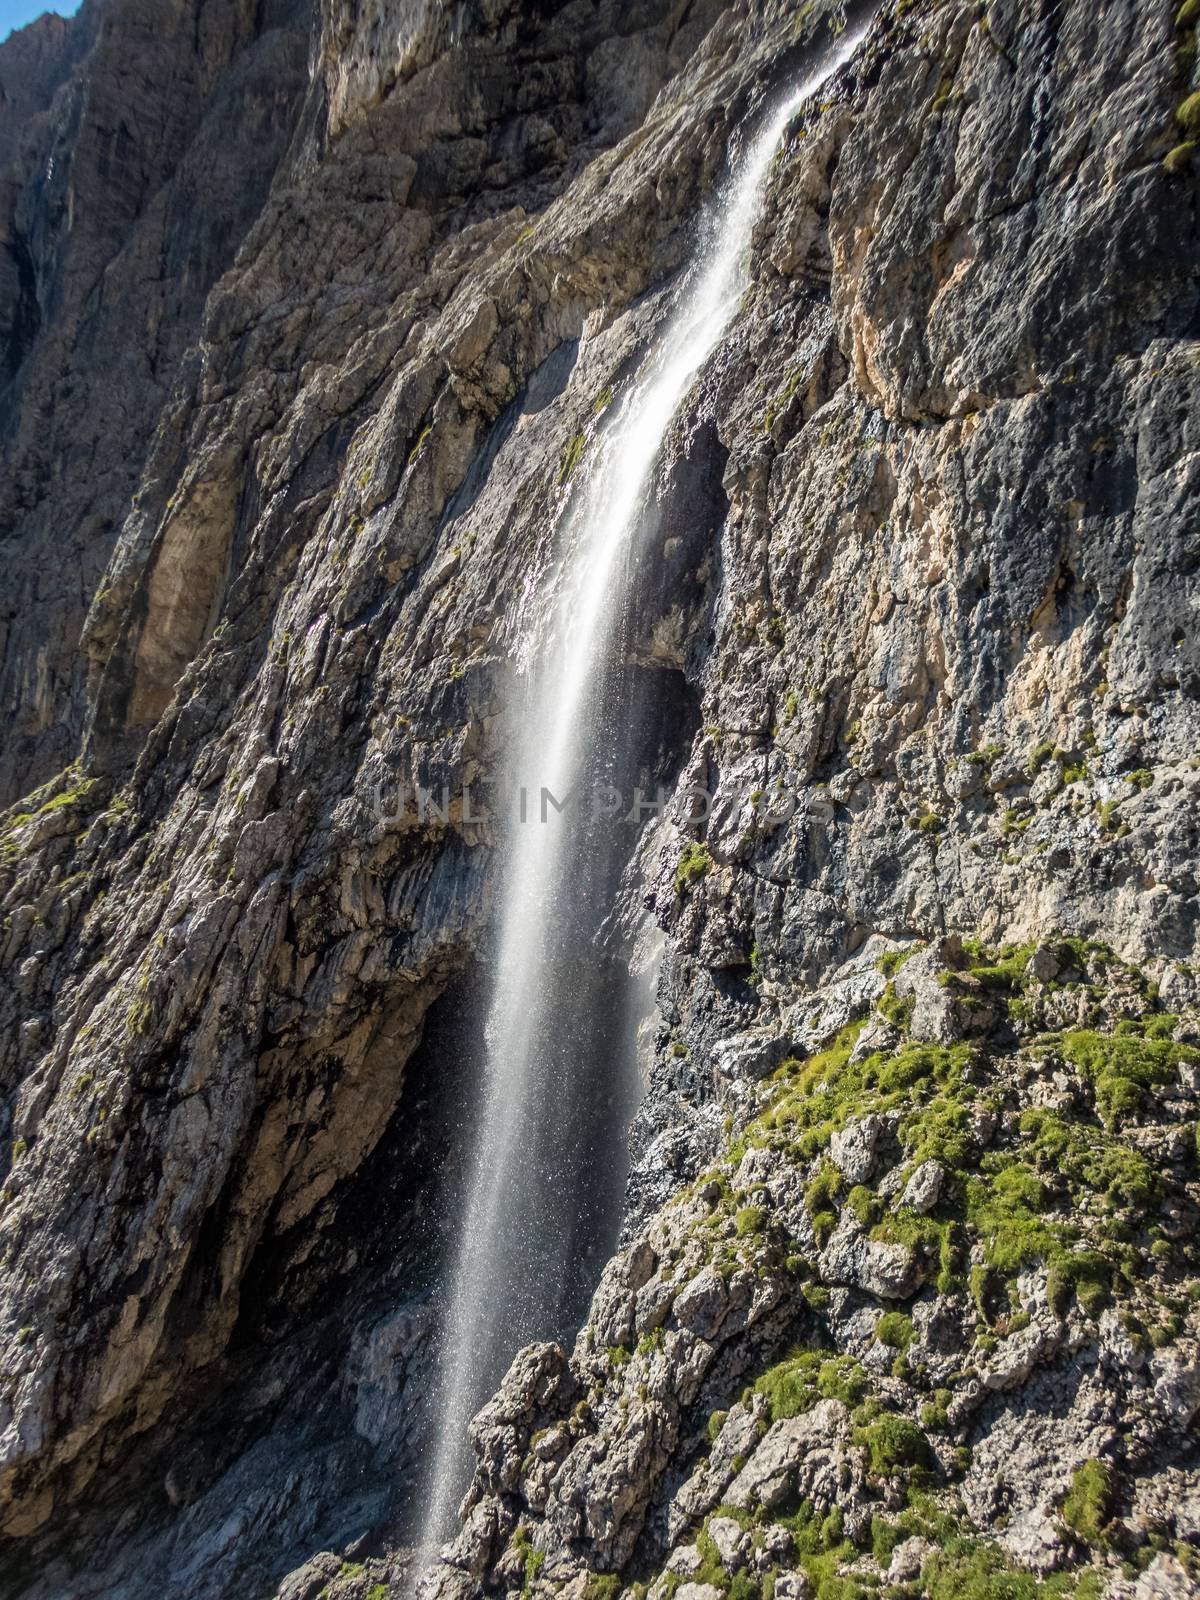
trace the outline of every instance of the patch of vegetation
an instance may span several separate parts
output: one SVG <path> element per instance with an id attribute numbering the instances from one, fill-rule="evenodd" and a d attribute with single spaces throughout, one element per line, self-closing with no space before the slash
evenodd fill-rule
<path id="1" fill-rule="evenodd" d="M 792 400 L 799 386 L 802 375 L 801 369 L 793 369 L 782 391 L 769 403 L 764 416 L 764 431 L 770 433 L 776 419 Z"/>
<path id="2" fill-rule="evenodd" d="M 588 1576 L 585 1592 L 585 1600 L 617 1600 L 624 1586 L 624 1580 L 615 1574 L 593 1574 Z"/>
<path id="3" fill-rule="evenodd" d="M 944 826 L 943 819 L 936 813 L 930 810 L 924 811 L 912 814 L 908 819 L 908 825 L 916 831 L 927 834 L 937 834 L 941 832 Z"/>
<path id="4" fill-rule="evenodd" d="M 681 851 L 675 874 L 675 887 L 677 892 L 681 891 L 685 886 L 697 883 L 707 876 L 712 867 L 712 857 L 706 844 L 702 842 L 687 841 Z"/>
<path id="5" fill-rule="evenodd" d="M 898 1311 L 890 1311 L 881 1314 L 875 1325 L 875 1337 L 885 1346 L 898 1351 L 905 1351 L 913 1340 L 914 1332 L 912 1318 L 906 1314 Z"/>
<path id="6" fill-rule="evenodd" d="M 995 743 L 988 743 L 966 757 L 967 763 L 981 768 L 985 771 L 989 771 L 999 757 L 1004 754 L 1005 747 Z"/>
<path id="7" fill-rule="evenodd" d="M 889 1412 L 855 1430 L 854 1440 L 867 1449 L 872 1473 L 883 1478 L 923 1472 L 933 1466 L 934 1460 L 928 1440 L 920 1428 L 905 1418 Z"/>
<path id="8" fill-rule="evenodd" d="M 901 1030 L 907 1029 L 914 1007 L 914 1001 L 912 996 L 902 999 L 898 996 L 893 983 L 889 981 L 877 1004 L 877 1009 L 885 1019 Z"/>
<path id="9" fill-rule="evenodd" d="M 1112 1469 L 1099 1459 L 1092 1458 L 1079 1466 L 1072 1475 L 1070 1488 L 1060 1508 L 1060 1514 L 1064 1522 L 1090 1544 L 1099 1543 L 1112 1514 L 1116 1484 Z"/>
<path id="10" fill-rule="evenodd" d="M 426 424 L 408 454 L 406 465 L 411 468 L 419 458 L 425 446 L 432 431 L 432 424 Z"/>
<path id="11" fill-rule="evenodd" d="M 818 1240 L 823 1243 L 833 1231 L 837 1223 L 836 1206 L 837 1199 L 844 1185 L 840 1170 L 830 1161 L 824 1161 L 805 1189 L 804 1202 Z"/>
<path id="12" fill-rule="evenodd" d="M 876 960 L 876 968 L 885 977 L 891 981 L 903 967 L 923 946 L 919 944 L 915 944 L 909 948 L 901 950 L 886 951 Z"/>
<path id="13" fill-rule="evenodd" d="M 858 1405 L 868 1391 L 866 1372 L 850 1356 L 832 1354 L 827 1350 L 802 1348 L 794 1351 L 786 1358 L 761 1376 L 746 1393 L 747 1400 L 755 1392 L 767 1400 L 773 1422 L 801 1415 L 823 1399 L 837 1399 L 850 1406 Z"/>
<path id="14" fill-rule="evenodd" d="M 577 433 L 570 441 L 564 453 L 557 477 L 557 482 L 560 486 L 570 482 L 582 458 L 586 445 L 586 441 L 583 433 Z"/>
<path id="15" fill-rule="evenodd" d="M 74 763 L 36 790 L 16 807 L 0 814 L 0 859 L 13 860 L 21 853 L 15 834 L 30 823 L 47 817 L 66 808 L 76 806 L 93 811 L 101 802 L 108 788 L 102 778 L 84 776 L 78 763 Z"/>
<path id="16" fill-rule="evenodd" d="M 921 1577 L 921 1593 L 929 1600 L 1091 1600 L 1099 1593 L 1091 1584 L 1089 1575 L 1062 1573 L 1043 1579 L 1011 1563 L 994 1543 L 985 1540 L 957 1538 L 925 1562 Z"/>
<path id="17" fill-rule="evenodd" d="M 1063 1036 L 1062 1053 L 1093 1084 L 1098 1110 L 1107 1127 L 1117 1127 L 1139 1113 L 1150 1089 L 1175 1081 L 1181 1064 L 1200 1065 L 1200 1051 L 1173 1041 L 1142 1038 L 1126 1033 L 1110 1036 L 1086 1030 L 1078 1030 Z"/>

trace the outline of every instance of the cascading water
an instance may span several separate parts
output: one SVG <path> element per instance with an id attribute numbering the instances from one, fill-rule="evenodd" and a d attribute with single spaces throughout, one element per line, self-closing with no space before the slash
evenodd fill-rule
<path id="1" fill-rule="evenodd" d="M 611 1199 L 623 1175 L 621 1154 L 630 1115 L 630 1027 L 611 1026 L 627 999 L 604 970 L 593 944 L 620 866 L 582 792 L 612 773 L 620 734 L 634 721 L 637 708 L 622 703 L 621 638 L 630 597 L 626 578 L 654 466 L 675 413 L 727 327 L 749 282 L 751 231 L 761 207 L 768 166 L 794 113 L 850 55 L 867 28 L 847 29 L 819 67 L 768 118 L 740 160 L 703 234 L 700 257 L 656 346 L 609 428 L 571 527 L 549 646 L 528 678 L 511 747 L 507 787 L 528 797 L 526 818 L 516 811 L 507 833 L 494 987 L 486 1028 L 486 1071 L 473 1170 L 443 1344 L 439 1434 L 421 1542 L 425 1562 L 448 1531 L 470 1473 L 466 1426 L 522 1343 L 562 1332 L 594 1277 L 580 1259 L 589 1244 L 611 1245 Z M 561 814 L 539 799 L 545 789 L 560 801 L 573 793 L 581 799 Z M 608 1062 L 596 1063 L 595 1035 L 607 1040 Z"/>

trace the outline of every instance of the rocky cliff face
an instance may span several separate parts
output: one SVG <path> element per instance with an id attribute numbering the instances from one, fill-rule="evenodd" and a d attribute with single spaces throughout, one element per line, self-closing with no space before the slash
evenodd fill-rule
<path id="1" fill-rule="evenodd" d="M 475 1425 L 480 1464 L 441 1592 L 669 1596 L 1023 1595 L 1187 1594 L 1196 1568 L 1196 1164 L 1200 389 L 1194 5 L 902 2 L 879 11 L 861 51 L 802 114 L 773 169 L 750 293 L 671 431 L 632 607 L 630 670 L 671 731 L 655 767 L 681 797 L 631 838 L 615 929 L 664 937 L 623 1238 L 574 1350 L 533 1346 Z M 453 796 L 491 773 L 523 643 L 555 591 L 557 546 L 611 404 L 643 361 L 694 249 L 696 220 L 759 112 L 809 64 L 838 22 L 820 6 L 622 3 L 246 7 L 91 0 L 71 25 L 39 24 L 0 47 L 7 621 L 2 633 L 5 797 L 29 790 L 0 823 L 2 1117 L 0 1476 L 6 1589 L 31 1595 L 410 1594 L 404 1537 L 430 1420 L 423 1404 L 486 956 L 493 836 Z M 416 803 L 415 785 L 452 792 L 446 813 Z"/>
<path id="2" fill-rule="evenodd" d="M 260 210 L 303 103 L 308 41 L 307 5 L 177 4 L 164 0 L 89 0 L 70 24 L 48 15 L 7 41 L 0 52 L 0 434 L 0 527 L 8 579 L 0 621 L 0 802 L 8 804 L 76 756 L 85 715 L 82 622 L 100 587 L 155 427 L 186 351 L 197 337 L 204 301 Z"/>

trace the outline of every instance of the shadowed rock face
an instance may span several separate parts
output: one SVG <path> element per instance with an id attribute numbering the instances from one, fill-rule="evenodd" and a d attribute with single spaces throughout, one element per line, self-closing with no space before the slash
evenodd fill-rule
<path id="1" fill-rule="evenodd" d="M 71 22 L 47 15 L 0 46 L 0 332 L 0 425 L 3 441 L 0 529 L 7 579 L 0 621 L 0 694 L 4 729 L 0 799 L 7 803 L 63 766 L 77 750 L 84 710 L 80 628 L 110 555 L 183 352 L 196 337 L 206 297 L 258 215 L 307 93 L 308 5 L 177 4 L 170 0 L 90 0 Z"/>
<path id="2" fill-rule="evenodd" d="M 462 1170 L 486 964 L 492 833 L 452 797 L 489 774 L 524 644 L 550 610 L 564 531 L 609 409 L 652 345 L 733 148 L 829 36 L 824 8 L 643 4 L 266 7 L 103 0 L 0 46 L 3 619 L 0 623 L 0 795 L 21 798 L 0 821 L 0 1197 L 0 1570 L 14 1595 L 363 1595 L 403 1577 L 403 1533 L 426 1436 L 431 1320 Z M 949 1538 L 944 1520 L 900 1525 L 905 1473 L 921 1470 L 942 1514 L 1028 1569 L 1086 1564 L 1143 1600 L 1116 1560 L 1158 1536 L 1161 1591 L 1186 1593 L 1196 1462 L 1170 1439 L 1194 1399 L 1194 1162 L 1200 661 L 1197 657 L 1197 189 L 1174 113 L 1194 88 L 1194 23 L 1135 3 L 917 4 L 884 7 L 859 55 L 803 114 L 773 169 L 749 293 L 671 431 L 631 606 L 629 682 L 666 729 L 645 773 L 712 796 L 707 825 L 675 806 L 632 838 L 606 941 L 662 938 L 655 1025 L 645 1035 L 626 1229 L 579 1346 L 526 1351 L 475 1428 L 481 1463 L 445 1593 L 588 1593 L 592 1578 L 729 1587 L 734 1570 L 806 1594 L 799 1506 L 842 1514 L 834 1564 L 860 1561 L 875 1515 L 903 1541 Z M 1022 1139 L 1041 1139 L 1040 1206 L 1083 1209 L 1104 1274 L 1030 1258 L 998 1263 L 968 1180 L 1024 1164 Z M 725 1148 L 768 1105 L 764 1079 L 861 1022 L 828 1066 L 837 1122 Z M 882 1064 L 928 1049 L 925 1078 L 963 1117 L 904 1141 L 915 1107 L 880 1099 Z M 796 1378 L 812 1405 L 782 1416 L 772 1386 L 738 1397 L 798 1341 L 871 1375 Z M 1066 1147 L 1117 1141 L 1116 1166 L 1052 1182 L 1054 1128 L 1020 1126 L 1030 1105 L 1071 1124 Z M 1172 1044 L 1144 1083 L 1073 1033 Z M 1102 1465 L 1099 1520 L 1059 1515 L 1075 1471 Z M 445 816 L 416 806 L 413 785 L 453 794 Z M 962 1449 L 985 1463 L 959 1511 Z M 924 944 L 900 971 L 875 957 Z"/>

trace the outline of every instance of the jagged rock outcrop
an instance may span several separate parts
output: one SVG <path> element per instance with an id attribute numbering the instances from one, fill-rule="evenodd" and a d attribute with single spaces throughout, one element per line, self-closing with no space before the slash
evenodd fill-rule
<path id="1" fill-rule="evenodd" d="M 648 1091 L 634 1129 L 628 1229 L 574 1355 L 539 1346 L 476 1425 L 484 1460 L 455 1577 L 461 1592 L 654 1581 L 658 1594 L 865 1582 L 965 1584 L 975 1571 L 930 1567 L 927 1549 L 973 1530 L 1029 1572 L 1083 1561 L 1119 1595 L 1171 1592 L 1195 1542 L 1195 1462 L 1178 1443 L 1194 1361 L 1180 1229 L 1193 1213 L 1189 1035 L 1132 1109 L 1117 1083 L 1036 1043 L 1194 1015 L 1197 1003 L 1197 526 L 1200 315 L 1195 174 L 1187 151 L 1197 18 L 1124 0 L 903 3 L 883 7 L 857 57 L 808 106 L 773 167 L 750 292 L 671 432 L 631 610 L 629 659 L 675 733 L 651 774 L 682 797 L 634 837 L 616 925 L 639 929 L 648 909 L 665 935 Z M 456 1142 L 488 904 L 492 830 L 463 812 L 461 786 L 490 777 L 522 647 L 553 593 L 573 503 L 614 400 L 637 374 L 696 243 L 696 219 L 768 99 L 803 74 L 836 26 L 824 6 L 590 3 L 201 8 L 160 28 L 150 0 L 92 0 L 27 72 L 53 96 L 39 117 L 13 92 L 3 104 L 6 540 L 15 576 L 1 650 L 5 796 L 34 787 L 0 822 L 0 1072 L 7 1151 L 0 1218 L 0 1510 L 13 1592 L 195 1595 L 408 1592 L 399 1546 L 422 1439 L 429 1314 Z M 1178 1213 L 1152 1222 L 1142 1190 L 1089 1219 L 1088 1251 L 1160 1244 L 1162 1315 L 1131 1290 L 1132 1330 L 1079 1295 L 1051 1307 L 1041 1256 L 993 1282 L 979 1219 L 939 1290 L 927 1249 L 992 1153 L 1019 1172 L 1028 1105 L 1133 1164 Z M 759 1128 L 771 1075 L 867 1020 L 837 1060 L 859 1075 L 828 1166 L 755 1137 L 732 1166 L 724 1127 Z M 945 1061 L 975 1076 L 970 1124 L 916 1149 L 864 1076 L 926 1049 L 935 1106 Z M 969 940 L 1041 942 L 1027 969 L 992 980 Z M 1087 984 L 1060 938 L 1097 938 L 1123 957 Z M 944 1504 L 968 1442 L 984 1464 L 958 1512 Z M 937 1508 L 899 1505 L 914 1470 L 934 1475 Z M 824 1352 L 757 1386 L 797 1337 Z M 882 940 L 926 946 L 894 973 L 876 965 Z M 1112 1524 L 1139 1577 L 1097 1556 Z M 122 120 L 122 82 L 142 54 L 135 116 Z M 729 1407 L 709 1451 L 707 1413 Z"/>
<path id="2" fill-rule="evenodd" d="M 980 949 L 938 973 L 949 992 L 985 989 L 998 1015 L 993 1028 L 933 1045 L 913 1038 L 914 1011 L 896 1016 L 899 964 L 916 951 L 883 950 L 876 965 L 897 975 L 877 1002 L 897 1030 L 891 1047 L 859 1051 L 870 1018 L 859 1017 L 813 1058 L 784 1062 L 716 1162 L 609 1262 L 571 1356 L 552 1343 L 524 1350 L 472 1429 L 479 1466 L 435 1593 L 664 1597 L 687 1592 L 747 1595 L 1036 1593 L 1032 1575 L 1061 1574 L 1061 1594 L 1150 1594 L 1155 1559 L 1170 1593 L 1195 1593 L 1195 1506 L 1170 1502 L 1177 1484 L 1197 1485 L 1191 1424 L 1200 1404 L 1200 1326 L 1195 1305 L 1198 1081 L 1197 1017 L 1162 1012 L 1151 985 L 1100 946 L 1068 940 L 991 955 Z M 1044 983 L 1030 971 L 1049 957 L 1057 979 Z"/>

